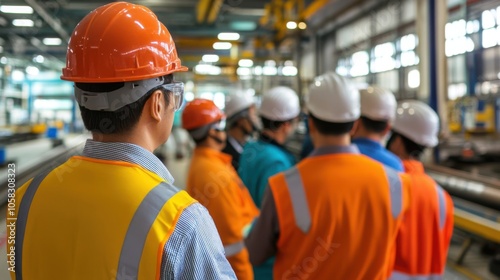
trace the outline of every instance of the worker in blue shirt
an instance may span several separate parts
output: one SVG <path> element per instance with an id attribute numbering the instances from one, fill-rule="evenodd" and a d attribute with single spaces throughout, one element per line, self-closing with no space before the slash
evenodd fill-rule
<path id="1" fill-rule="evenodd" d="M 268 178 L 292 167 L 296 162 L 295 157 L 283 146 L 286 140 L 294 133 L 300 112 L 300 104 L 297 94 L 291 89 L 286 87 L 280 86 L 271 89 L 263 95 L 259 114 L 262 124 L 262 131 L 260 137 L 257 141 L 247 143 L 244 148 L 240 159 L 238 172 L 244 184 L 248 189 L 256 205 L 260 208 L 266 188 L 268 187 Z M 272 279 L 274 259 L 271 259 L 262 265 L 254 268 L 255 279 L 261 280 Z"/>
<path id="2" fill-rule="evenodd" d="M 370 157 L 395 170 L 403 172 L 404 170 L 401 160 L 391 152 L 385 149 L 382 143 L 391 129 L 391 125 L 395 117 L 397 102 L 392 92 L 375 86 L 370 86 L 365 89 L 360 90 L 361 112 L 361 116 L 357 123 L 357 128 L 352 136 L 353 140 L 352 142 L 357 145 L 361 153 Z"/>

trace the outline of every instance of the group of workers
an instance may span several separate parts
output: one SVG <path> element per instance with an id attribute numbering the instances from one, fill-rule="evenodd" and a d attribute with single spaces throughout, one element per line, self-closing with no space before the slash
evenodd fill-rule
<path id="1" fill-rule="evenodd" d="M 414 101 L 396 102 L 392 93 L 377 87 L 369 87 L 360 91 L 346 78 L 330 72 L 317 77 L 311 85 L 306 103 L 309 133 L 314 149 L 299 163 L 283 144 L 295 131 L 301 110 L 297 94 L 288 87 L 276 87 L 264 93 L 259 109 L 249 96 L 233 94 L 227 101 L 225 114 L 210 100 L 195 99 L 186 105 L 182 114 L 182 124 L 196 144 L 189 171 L 186 191 L 179 190 L 167 168 L 152 152 L 170 137 L 175 112 L 183 105 L 183 84 L 174 80 L 173 73 L 187 70 L 178 58 L 174 42 L 165 27 L 147 7 L 123 2 L 112 2 L 91 12 L 76 26 L 69 43 L 66 64 L 61 79 L 72 81 L 85 126 L 92 134 L 81 154 L 54 168 L 43 172 L 16 190 L 16 210 L 7 216 L 14 220 L 15 243 L 6 247 L 14 252 L 15 261 L 8 267 L 14 279 L 442 279 L 453 222 L 451 199 L 424 171 L 420 158 L 425 149 L 437 145 L 439 125 L 437 114 L 423 102 Z M 246 142 L 259 129 L 258 139 Z M 387 149 L 381 144 L 388 134 Z"/>

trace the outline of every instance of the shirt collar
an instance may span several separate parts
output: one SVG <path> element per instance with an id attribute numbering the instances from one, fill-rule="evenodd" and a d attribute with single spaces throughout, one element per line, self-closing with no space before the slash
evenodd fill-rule
<path id="1" fill-rule="evenodd" d="M 377 148 L 383 148 L 383 147 L 379 142 L 366 138 L 356 138 L 351 141 L 355 144 L 363 144 L 363 145 L 372 147 Z"/>
<path id="2" fill-rule="evenodd" d="M 85 145 L 82 155 L 87 157 L 99 159 L 126 162 L 138 165 L 156 174 L 169 183 L 173 185 L 174 181 L 173 177 L 165 166 L 154 154 L 139 146 L 131 143 L 113 142 L 100 142 L 88 139 Z"/>
<path id="3" fill-rule="evenodd" d="M 328 146 L 316 148 L 308 157 L 323 156 L 321 155 L 338 154 L 344 153 L 351 154 L 359 154 L 359 150 L 357 146 L 350 144 L 352 145 L 344 146 Z"/>
<path id="4" fill-rule="evenodd" d="M 417 173 L 422 174 L 420 173 L 425 173 L 425 170 L 423 165 L 422 162 L 415 160 L 402 160 L 405 172 L 410 173 Z"/>
<path id="5" fill-rule="evenodd" d="M 240 154 L 243 152 L 243 148 L 239 142 L 234 138 L 230 136 L 228 136 L 228 143 L 232 145 L 231 146 Z"/>
<path id="6" fill-rule="evenodd" d="M 279 143 L 270 137 L 264 134 L 261 134 L 259 140 L 264 142 L 272 144 L 284 150 L 286 150 L 285 146 Z"/>

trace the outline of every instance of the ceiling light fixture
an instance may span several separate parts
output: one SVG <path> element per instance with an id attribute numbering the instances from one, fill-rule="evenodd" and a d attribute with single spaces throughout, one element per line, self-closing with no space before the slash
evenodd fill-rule
<path id="1" fill-rule="evenodd" d="M 34 24 L 33 20 L 27 19 L 14 19 L 12 22 L 12 23 L 14 26 L 23 27 L 33 27 L 34 25 Z"/>
<path id="2" fill-rule="evenodd" d="M 301 22 L 298 24 L 298 28 L 302 30 L 306 29 L 307 28 L 307 24 L 305 22 Z"/>
<path id="3" fill-rule="evenodd" d="M 32 7 L 28 6 L 24 6 L 6 5 L 1 5 L 0 7 L 0 11 L 4 13 L 21 14 L 33 14 L 33 10 Z"/>
<path id="4" fill-rule="evenodd" d="M 218 33 L 218 39 L 222 41 L 233 41 L 238 40 L 240 39 L 240 35 L 237 33 L 228 32 Z"/>
<path id="5" fill-rule="evenodd" d="M 227 42 L 217 42 L 213 44 L 213 48 L 216 50 L 224 50 L 231 49 L 232 45 L 231 43 Z"/>
<path id="6" fill-rule="evenodd" d="M 243 67 L 252 67 L 253 65 L 253 61 L 250 59 L 240 59 L 238 63 L 238 66 Z"/>
<path id="7" fill-rule="evenodd" d="M 208 54 L 207 54 L 202 56 L 202 61 L 206 62 L 211 63 L 217 62 L 219 60 L 219 56 L 218 55 Z"/>
<path id="8" fill-rule="evenodd" d="M 61 45 L 62 41 L 60 38 L 44 38 L 43 40 L 43 44 L 44 44 L 48 46 L 54 46 Z"/>
<path id="9" fill-rule="evenodd" d="M 293 21 L 289 21 L 289 23 L 288 21 L 286 25 L 287 29 L 288 29 L 292 30 L 297 28 L 297 23 Z"/>

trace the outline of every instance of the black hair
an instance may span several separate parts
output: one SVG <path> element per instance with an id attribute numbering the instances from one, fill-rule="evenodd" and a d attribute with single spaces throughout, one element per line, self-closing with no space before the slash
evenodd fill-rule
<path id="1" fill-rule="evenodd" d="M 320 134 L 333 136 L 337 136 L 348 133 L 353 129 L 354 125 L 354 121 L 342 123 L 338 123 L 328 122 L 318 119 L 318 118 L 311 114 L 308 115 L 311 119 L 314 125 L 319 132 Z"/>
<path id="2" fill-rule="evenodd" d="M 126 132 L 132 129 L 138 122 L 142 113 L 145 104 L 154 92 L 159 89 L 164 89 L 160 86 L 159 86 L 152 89 L 136 101 L 130 104 L 124 106 L 115 111 L 97 111 L 88 109 L 84 107 L 80 106 L 81 116 L 86 129 L 92 132 L 96 132 L 104 134 L 118 134 Z M 85 91 L 97 93 L 114 91 L 123 87 L 124 83 L 120 82 L 118 83 L 75 83 L 75 86 Z M 165 76 L 165 84 L 173 82 L 173 75 L 169 75 Z M 170 96 L 167 92 L 163 91 L 168 106 Z"/>
<path id="3" fill-rule="evenodd" d="M 406 137 L 394 131 L 392 131 L 392 135 L 391 136 L 387 142 L 386 147 L 389 148 L 392 142 L 399 136 L 402 140 L 404 149 L 407 154 L 414 158 L 419 159 L 425 150 L 426 148 L 425 146 L 418 144 Z"/>
<path id="4" fill-rule="evenodd" d="M 360 119 L 363 126 L 367 131 L 375 133 L 380 133 L 384 132 L 388 125 L 388 121 L 381 121 L 373 120 L 364 116 L 361 116 Z"/>
<path id="5" fill-rule="evenodd" d="M 271 120 L 261 116 L 261 120 L 263 129 L 267 129 L 271 131 L 276 131 L 282 126 L 286 123 L 291 122 L 293 119 L 282 121 L 277 121 Z"/>

